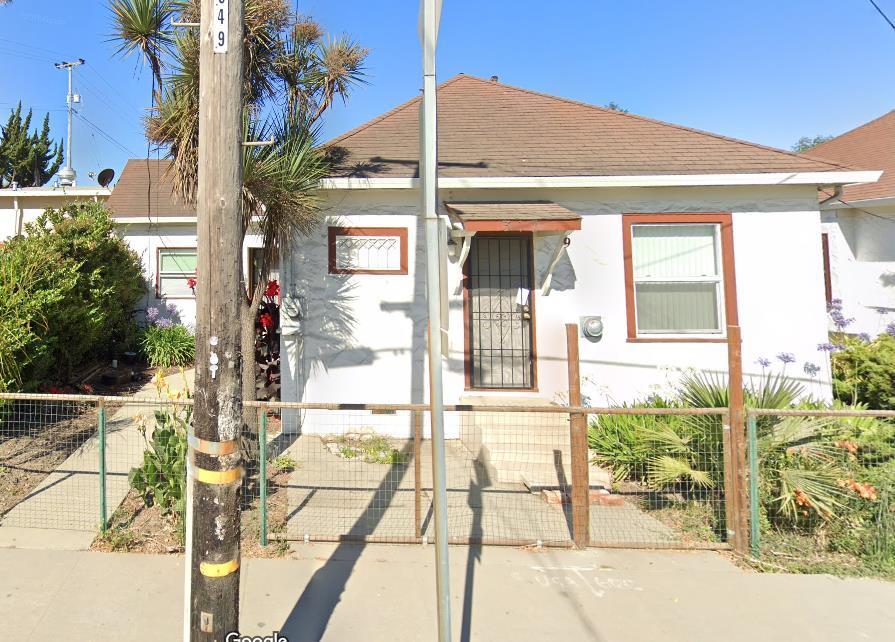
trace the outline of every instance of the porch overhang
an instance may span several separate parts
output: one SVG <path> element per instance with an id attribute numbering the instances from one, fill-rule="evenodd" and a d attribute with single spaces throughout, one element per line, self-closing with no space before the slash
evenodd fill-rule
<path id="1" fill-rule="evenodd" d="M 474 232 L 567 232 L 581 229 L 581 216 L 574 212 L 556 203 L 549 201 L 535 201 L 513 202 L 502 201 L 498 202 L 444 202 L 446 209 L 461 221 L 464 229 Z"/>

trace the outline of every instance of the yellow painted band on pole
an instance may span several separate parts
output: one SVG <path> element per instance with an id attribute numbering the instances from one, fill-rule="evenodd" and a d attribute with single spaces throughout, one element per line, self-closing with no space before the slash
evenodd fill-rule
<path id="1" fill-rule="evenodd" d="M 218 563 L 200 562 L 200 572 L 203 576 L 215 578 L 224 577 L 234 572 L 239 568 L 240 564 L 238 558 L 230 561 L 222 563 Z"/>
<path id="2" fill-rule="evenodd" d="M 223 485 L 232 483 L 241 479 L 242 473 L 242 468 L 238 467 L 222 471 L 213 471 L 196 467 L 195 469 L 195 479 L 202 483 L 216 485 Z"/>
<path id="3" fill-rule="evenodd" d="M 235 453 L 237 449 L 237 441 L 233 440 L 217 442 L 201 439 L 193 435 L 189 435 L 188 440 L 189 446 L 194 450 L 201 453 L 214 456 L 225 456 Z"/>

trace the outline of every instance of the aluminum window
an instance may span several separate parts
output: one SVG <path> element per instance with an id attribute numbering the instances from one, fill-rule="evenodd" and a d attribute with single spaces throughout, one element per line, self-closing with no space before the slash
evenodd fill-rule
<path id="1" fill-rule="evenodd" d="M 716 223 L 674 223 L 664 224 L 649 223 L 631 225 L 631 240 L 635 315 L 637 335 L 722 334 L 725 323 L 724 304 L 724 281 L 720 225 Z"/>
<path id="2" fill-rule="evenodd" d="M 196 277 L 197 257 L 197 250 L 193 248 L 160 248 L 158 252 L 157 295 L 162 298 L 194 298 L 194 291 L 188 286 L 187 279 Z"/>

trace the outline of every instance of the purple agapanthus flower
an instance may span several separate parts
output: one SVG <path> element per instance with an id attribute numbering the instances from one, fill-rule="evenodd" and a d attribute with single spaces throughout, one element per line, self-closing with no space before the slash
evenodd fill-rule
<path id="1" fill-rule="evenodd" d="M 159 309 L 156 307 L 149 307 L 146 312 L 147 318 L 151 321 L 155 320 L 159 314 Z"/>
<path id="2" fill-rule="evenodd" d="M 168 303 L 166 307 L 166 309 L 169 315 L 172 315 L 178 313 L 178 309 L 176 305 L 172 303 Z"/>
<path id="3" fill-rule="evenodd" d="M 875 308 L 875 309 L 878 314 L 882 316 L 889 314 L 890 310 L 888 308 L 880 307 Z"/>
<path id="4" fill-rule="evenodd" d="M 796 361 L 795 357 L 792 353 L 784 352 L 776 354 L 776 358 L 784 364 L 794 363 Z"/>
<path id="5" fill-rule="evenodd" d="M 841 310 L 843 304 L 842 299 L 836 298 L 830 301 L 827 306 L 828 312 L 832 312 Z"/>
<path id="6" fill-rule="evenodd" d="M 833 321 L 839 331 L 843 331 L 847 327 L 852 324 L 855 320 L 854 318 L 845 318 L 838 309 L 831 312 L 830 315 L 831 320 Z"/>
<path id="7" fill-rule="evenodd" d="M 771 361 L 769 359 L 762 357 L 761 357 L 756 360 L 756 363 L 759 365 L 763 368 L 767 368 L 771 365 Z"/>
<path id="8" fill-rule="evenodd" d="M 864 332 L 857 335 L 857 336 L 860 341 L 864 343 L 869 343 L 873 340 L 869 333 Z"/>
<path id="9" fill-rule="evenodd" d="M 891 336 L 895 337 L 895 322 L 890 322 L 886 327 L 886 333 L 890 335 Z"/>
<path id="10" fill-rule="evenodd" d="M 833 353 L 837 347 L 830 343 L 822 343 L 817 346 L 818 351 L 827 352 Z"/>
<path id="11" fill-rule="evenodd" d="M 156 326 L 160 328 L 170 328 L 174 325 L 172 319 L 165 317 L 163 317 L 158 319 L 155 323 Z"/>
<path id="12" fill-rule="evenodd" d="M 820 367 L 817 365 L 810 362 L 806 362 L 803 369 L 805 373 L 814 378 L 820 371 Z"/>

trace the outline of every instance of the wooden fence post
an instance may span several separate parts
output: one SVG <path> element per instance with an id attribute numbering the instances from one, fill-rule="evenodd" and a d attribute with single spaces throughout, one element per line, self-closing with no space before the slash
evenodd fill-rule
<path id="1" fill-rule="evenodd" d="M 571 477 L 572 487 L 571 496 L 573 540 L 576 547 L 580 549 L 586 548 L 589 543 L 589 481 L 586 416 L 580 413 L 570 413 Z M 568 381 L 569 391 L 569 405 L 574 407 L 582 405 L 580 382 L 578 338 L 578 324 L 566 324 Z"/>
<path id="2" fill-rule="evenodd" d="M 415 536 L 418 539 L 422 537 L 421 485 L 421 448 L 422 414 L 418 411 L 413 411 L 414 451 L 414 482 Z"/>
<path id="3" fill-rule="evenodd" d="M 728 338 L 729 404 L 730 452 L 733 497 L 726 497 L 725 502 L 733 501 L 733 512 L 734 546 L 736 551 L 743 555 L 749 554 L 748 507 L 746 476 L 745 435 L 745 407 L 743 381 L 740 326 L 730 324 L 727 328 Z"/>

